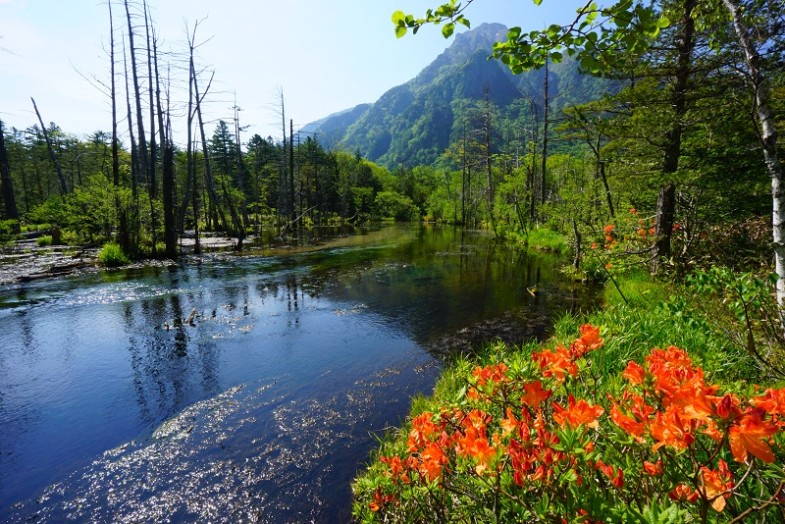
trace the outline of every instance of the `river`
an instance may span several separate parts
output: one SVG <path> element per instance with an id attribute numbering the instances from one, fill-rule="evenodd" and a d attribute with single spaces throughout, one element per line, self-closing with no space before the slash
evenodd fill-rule
<path id="1" fill-rule="evenodd" d="M 389 226 L 341 237 L 308 248 L 261 252 L 239 256 L 224 253 L 187 258 L 177 265 L 105 272 L 0 287 L 0 522 L 345 522 L 351 519 L 351 480 L 383 432 L 403 421 L 413 395 L 430 392 L 445 361 L 485 340 L 500 337 L 512 343 L 546 336 L 555 316 L 593 304 L 593 291 L 560 280 L 555 258 L 499 246 L 488 233 L 437 227 Z"/>

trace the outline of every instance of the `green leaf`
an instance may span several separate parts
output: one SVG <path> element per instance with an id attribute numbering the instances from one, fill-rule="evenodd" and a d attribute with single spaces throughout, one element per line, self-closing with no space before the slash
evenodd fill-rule
<path id="1" fill-rule="evenodd" d="M 397 25 L 401 25 L 405 20 L 406 16 L 404 12 L 400 10 L 398 10 L 393 13 L 391 18 L 393 23 Z"/>
<path id="2" fill-rule="evenodd" d="M 551 52 L 550 57 L 551 61 L 556 64 L 560 63 L 563 59 L 563 57 L 562 53 L 558 52 Z"/>
<path id="3" fill-rule="evenodd" d="M 625 27 L 629 25 L 632 21 L 633 16 L 631 12 L 625 11 L 619 11 L 613 16 L 613 20 L 616 25 L 620 27 Z"/>
<path id="4" fill-rule="evenodd" d="M 406 26 L 402 25 L 398 25 L 395 29 L 396 36 L 397 38 L 401 38 L 406 35 L 406 34 L 408 30 Z"/>
<path id="5" fill-rule="evenodd" d="M 670 20 L 666 15 L 662 15 L 657 21 L 657 25 L 662 29 L 669 27 L 671 25 L 671 21 Z"/>
<path id="6" fill-rule="evenodd" d="M 453 33 L 455 28 L 454 23 L 446 23 L 442 28 L 442 34 L 444 38 L 449 38 Z"/>

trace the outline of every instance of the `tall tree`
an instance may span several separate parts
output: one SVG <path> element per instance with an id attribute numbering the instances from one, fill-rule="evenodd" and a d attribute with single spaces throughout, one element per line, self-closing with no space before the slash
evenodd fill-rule
<path id="1" fill-rule="evenodd" d="M 745 7 L 754 7 L 754 5 L 742 5 L 741 0 L 721 0 L 730 15 L 738 44 L 743 54 L 747 78 L 754 92 L 755 114 L 757 120 L 766 168 L 771 179 L 772 197 L 772 214 L 773 244 L 775 271 L 778 276 L 777 287 L 777 300 L 780 307 L 781 322 L 785 329 L 785 187 L 783 187 L 783 168 L 778 156 L 778 137 L 770 99 L 770 85 L 763 68 L 760 48 L 772 44 L 766 37 L 756 45 L 753 37 L 754 33 L 771 35 L 773 31 L 766 30 L 769 23 L 781 32 L 783 20 L 783 10 L 770 11 L 766 3 L 762 5 L 763 17 L 753 9 L 745 11 Z M 765 27 L 755 27 L 756 21 Z"/>
<path id="2" fill-rule="evenodd" d="M 13 220 L 18 220 L 19 214 L 16 203 L 11 175 L 10 162 L 5 142 L 5 133 L 3 127 L 3 123 L 0 119 L 0 189 L 2 192 L 3 203 L 5 212 L 5 218 Z"/>
<path id="3" fill-rule="evenodd" d="M 109 57 L 110 59 L 110 91 L 112 122 L 112 135 L 111 139 L 112 163 L 112 180 L 116 192 L 115 201 L 115 206 L 119 221 L 118 241 L 121 247 L 126 253 L 130 251 L 130 242 L 128 229 L 127 216 L 119 196 L 120 180 L 119 145 L 117 115 L 116 63 L 115 52 L 114 27 L 112 4 L 112 0 L 107 0 L 107 4 L 109 15 L 110 39 Z"/>
<path id="4" fill-rule="evenodd" d="M 134 44 L 134 37 L 135 35 L 128 0 L 124 0 L 125 9 L 128 29 L 129 47 L 130 62 L 134 92 L 134 99 L 136 111 L 136 122 L 138 130 L 138 161 L 139 169 L 138 173 L 142 176 L 145 183 L 149 183 L 150 175 L 149 171 L 150 167 L 148 149 L 145 134 L 141 101 L 141 95 L 136 55 L 136 48 Z"/>
<path id="5" fill-rule="evenodd" d="M 170 258 L 175 258 L 177 254 L 177 235 L 175 209 L 174 158 L 174 150 L 171 127 L 171 119 L 169 115 L 169 105 L 167 104 L 166 120 L 164 114 L 162 100 L 157 39 L 153 30 L 153 60 L 155 76 L 157 114 L 158 118 L 158 126 L 160 137 L 160 144 L 163 149 L 162 168 L 162 200 L 164 219 L 164 233 L 165 255 Z"/>
<path id="6" fill-rule="evenodd" d="M 687 94 L 692 65 L 692 57 L 695 44 L 695 23 L 693 15 L 698 0 L 685 0 L 679 3 L 681 14 L 678 26 L 676 49 L 677 54 L 671 101 L 671 107 L 673 111 L 672 125 L 665 135 L 663 173 L 666 183 L 661 187 L 658 199 L 655 230 L 656 238 L 651 268 L 653 273 L 657 273 L 662 261 L 671 258 L 671 239 L 674 222 L 676 195 L 676 185 L 673 179 L 679 168 L 679 162 L 682 152 L 682 136 L 684 128 L 684 120 L 687 108 Z"/>

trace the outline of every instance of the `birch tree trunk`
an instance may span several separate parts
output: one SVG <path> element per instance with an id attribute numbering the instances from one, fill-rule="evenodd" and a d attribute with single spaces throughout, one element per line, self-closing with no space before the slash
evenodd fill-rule
<path id="1" fill-rule="evenodd" d="M 783 186 L 783 170 L 777 155 L 777 134 L 773 115 L 769 100 L 769 86 L 764 76 L 761 66 L 761 57 L 751 38 L 751 28 L 744 19 L 738 0 L 723 0 L 724 5 L 730 13 L 738 43 L 745 57 L 746 72 L 754 88 L 756 111 L 765 164 L 771 180 L 772 196 L 772 222 L 775 271 L 778 277 L 776 292 L 782 326 L 785 330 L 785 318 L 783 314 L 785 306 L 785 246 L 783 242 L 785 238 L 785 190 Z"/>

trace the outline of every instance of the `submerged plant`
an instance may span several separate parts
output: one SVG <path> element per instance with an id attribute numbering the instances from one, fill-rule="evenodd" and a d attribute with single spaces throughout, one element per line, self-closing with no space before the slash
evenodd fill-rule
<path id="1" fill-rule="evenodd" d="M 527 355 L 517 354 L 465 371 L 464 386 L 413 418 L 408 431 L 384 442 L 376 460 L 355 483 L 355 517 L 361 522 L 453 522 L 476 521 L 515 522 L 740 522 L 746 519 L 785 520 L 785 388 L 726 393 L 706 380 L 702 369 L 694 365 L 685 350 L 677 348 L 653 349 L 641 364 L 631 360 L 620 377 L 605 381 L 594 371 L 589 355 L 604 346 L 598 327 L 583 325 L 580 337 L 567 347 L 560 345 Z"/>

